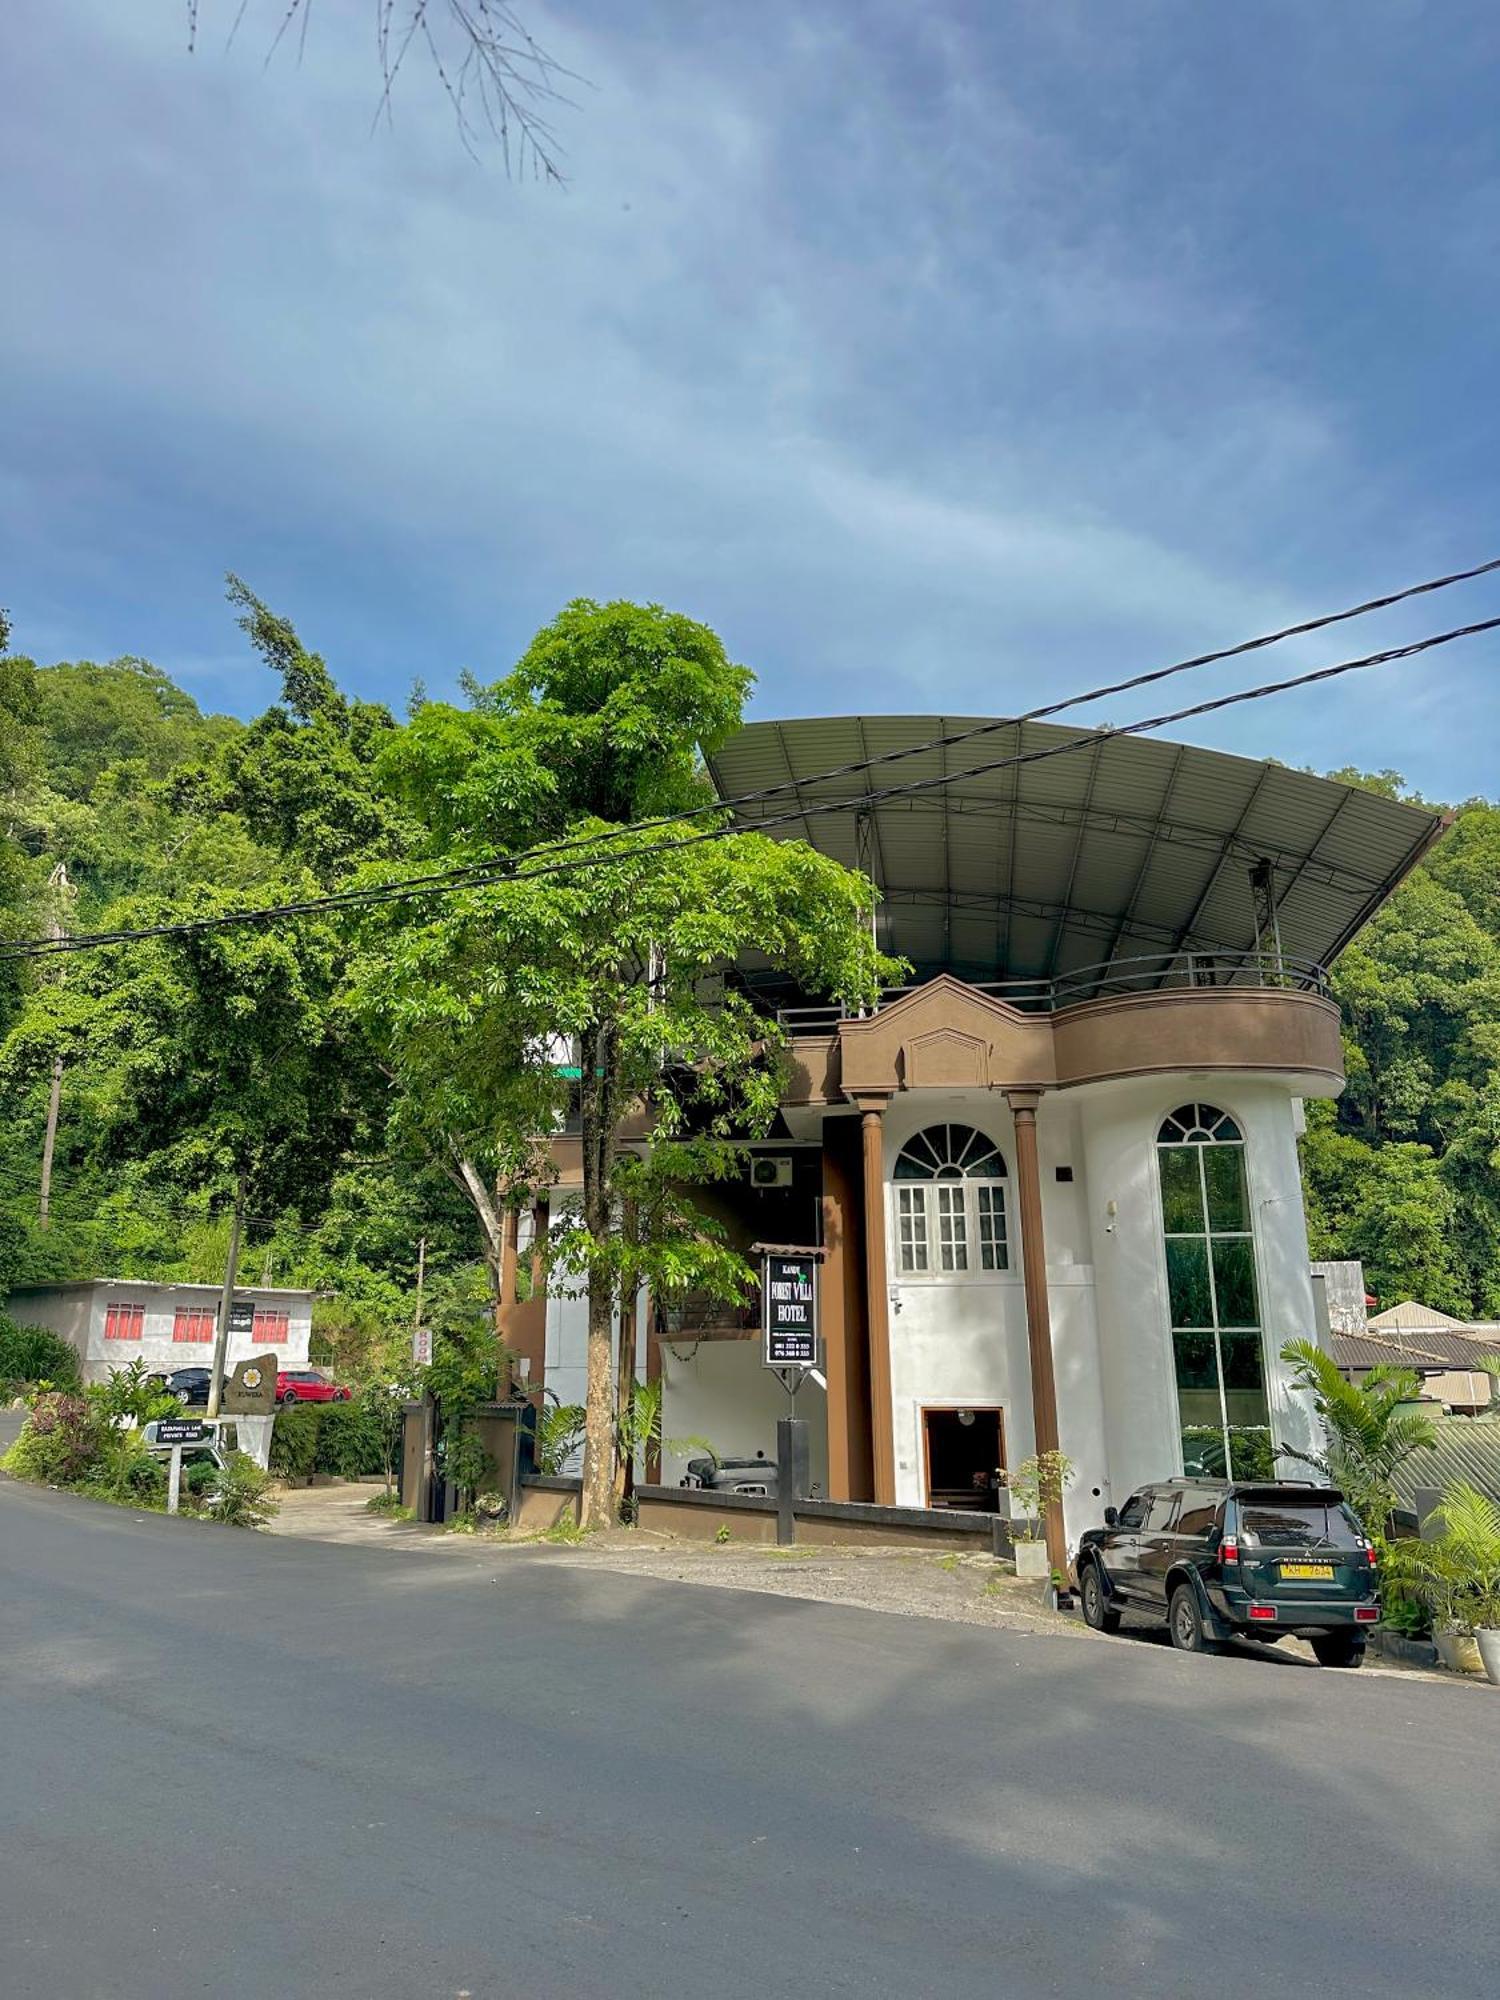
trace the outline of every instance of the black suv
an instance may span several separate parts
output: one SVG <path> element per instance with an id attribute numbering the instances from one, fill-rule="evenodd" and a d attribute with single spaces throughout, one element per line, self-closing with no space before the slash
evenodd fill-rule
<path id="1" fill-rule="evenodd" d="M 205 1367 L 185 1367 L 167 1374 L 157 1373 L 145 1378 L 154 1387 L 158 1387 L 187 1407 L 207 1404 L 212 1371 Z"/>
<path id="2" fill-rule="evenodd" d="M 1271 1642 L 1289 1634 L 1308 1639 L 1321 1665 L 1357 1668 L 1364 1657 L 1366 1630 L 1379 1618 L 1375 1553 L 1337 1490 L 1309 1484 L 1217 1481 L 1180 1478 L 1140 1489 L 1117 1511 L 1106 1507 L 1103 1526 L 1084 1532 L 1076 1564 L 1085 1622 L 1098 1631 L 1115 1631 L 1126 1613 L 1166 1622 L 1174 1645 L 1187 1652 L 1213 1651 L 1231 1635 Z"/>

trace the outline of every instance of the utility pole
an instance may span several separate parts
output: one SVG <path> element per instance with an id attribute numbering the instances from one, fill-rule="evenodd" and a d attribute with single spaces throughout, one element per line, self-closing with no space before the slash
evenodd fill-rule
<path id="1" fill-rule="evenodd" d="M 54 1057 L 41 1169 L 38 1216 L 38 1226 L 43 1230 L 50 1226 L 50 1187 L 60 1107 L 61 1084 L 64 1064 L 61 1052 Z M 65 935 L 60 915 L 64 898 L 71 888 L 64 863 L 59 862 L 50 873 L 48 886 L 57 898 L 48 928 L 50 937 L 56 942 Z"/>
<path id="2" fill-rule="evenodd" d="M 243 1167 L 238 1172 L 230 1238 L 211 1365 L 208 1401 L 206 1415 L 215 1419 L 219 1412 L 226 1361 L 230 1316 L 238 1267 L 241 1236 L 246 1197 L 246 1173 Z"/>
<path id="3" fill-rule="evenodd" d="M 42 1160 L 38 1215 L 38 1226 L 46 1230 L 50 1225 L 50 1191 L 53 1162 L 60 1108 L 61 1083 L 64 1065 L 60 1052 L 53 1060 L 50 1093 Z"/>
<path id="4" fill-rule="evenodd" d="M 414 1332 L 421 1326 L 427 1240 L 424 1234 L 419 1238 L 413 1323 Z"/>

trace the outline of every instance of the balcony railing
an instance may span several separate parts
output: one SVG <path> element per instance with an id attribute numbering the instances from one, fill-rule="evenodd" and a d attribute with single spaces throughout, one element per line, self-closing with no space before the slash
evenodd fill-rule
<path id="1" fill-rule="evenodd" d="M 748 1336 L 759 1330 L 761 1323 L 761 1301 L 758 1286 L 746 1301 L 739 1303 L 723 1303 L 704 1293 L 690 1292 L 671 1299 L 658 1299 L 656 1303 L 657 1332 L 660 1338 L 670 1340 L 722 1339 Z"/>
<path id="2" fill-rule="evenodd" d="M 1155 993 L 1177 989 L 1275 988 L 1329 997 L 1328 973 L 1321 964 L 1269 952 L 1178 951 L 1115 960 L 1070 971 L 1054 978 L 969 982 L 974 990 L 1028 1013 L 1049 1013 L 1085 1001 L 1119 995 Z M 857 1010 L 834 1006 L 797 1005 L 778 1008 L 778 1021 L 790 1035 L 831 1033 L 843 1019 L 857 1018 Z M 883 990 L 876 1011 L 920 989 L 921 982 Z"/>

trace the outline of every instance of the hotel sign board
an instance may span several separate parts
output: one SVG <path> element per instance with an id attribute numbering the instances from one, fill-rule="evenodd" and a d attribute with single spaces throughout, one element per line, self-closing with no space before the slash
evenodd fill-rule
<path id="1" fill-rule="evenodd" d="M 816 1251 L 768 1250 L 764 1255 L 762 1285 L 765 1366 L 776 1369 L 812 1369 L 818 1365 L 817 1278 L 819 1255 Z"/>

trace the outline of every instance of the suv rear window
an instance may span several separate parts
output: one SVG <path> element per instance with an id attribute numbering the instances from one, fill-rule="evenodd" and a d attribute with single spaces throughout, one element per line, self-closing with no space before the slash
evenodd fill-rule
<path id="1" fill-rule="evenodd" d="M 1273 1547 L 1319 1545 L 1349 1548 L 1362 1546 L 1363 1538 L 1356 1522 L 1341 1502 L 1313 1500 L 1271 1500 L 1249 1499 L 1239 1502 L 1240 1536 L 1246 1544 Z"/>

